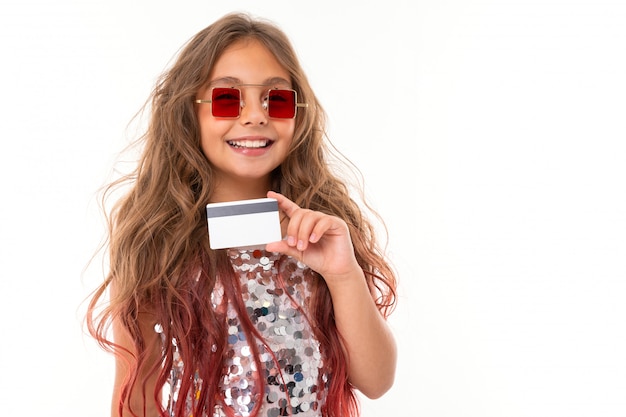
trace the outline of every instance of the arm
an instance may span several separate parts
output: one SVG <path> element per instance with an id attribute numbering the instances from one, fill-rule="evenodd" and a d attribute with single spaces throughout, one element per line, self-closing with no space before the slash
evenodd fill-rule
<path id="1" fill-rule="evenodd" d="M 277 199 L 281 209 L 289 218 L 287 229 L 287 240 L 267 244 L 267 250 L 281 252 L 299 259 L 323 276 L 329 288 L 333 302 L 336 324 L 345 342 L 345 347 L 350 358 L 349 378 L 351 383 L 365 395 L 371 398 L 380 397 L 393 385 L 397 357 L 395 341 L 384 319 L 376 307 L 363 273 L 356 260 L 348 228 L 345 222 L 339 218 L 308 210 L 302 209 L 282 195 L 270 192 L 268 197 Z"/>
<path id="2" fill-rule="evenodd" d="M 119 412 L 120 397 L 124 382 L 130 371 L 129 363 L 134 360 L 136 349 L 133 339 L 126 328 L 122 326 L 118 318 L 113 321 L 113 334 L 115 344 L 120 347 L 116 349 L 115 366 L 115 375 L 111 407 L 111 417 L 130 417 L 136 415 L 143 417 L 158 416 L 158 405 L 154 400 L 154 392 L 158 373 L 147 374 L 149 370 L 160 361 L 161 356 L 159 334 L 154 331 L 155 322 L 152 316 L 146 313 L 139 313 L 139 327 L 145 342 L 145 346 L 149 349 L 145 365 L 139 370 L 138 381 L 130 397 L 130 404 L 125 403 L 121 416 Z M 141 391 L 142 382 L 146 377 L 145 394 L 145 401 Z M 111 292 L 115 295 L 115 289 L 112 285 Z M 131 414 L 131 409 L 135 414 Z M 143 412 L 145 405 L 145 414 Z"/>
<path id="3" fill-rule="evenodd" d="M 378 398 L 390 389 L 394 381 L 397 354 L 395 340 L 384 319 L 376 307 L 368 288 L 362 271 L 359 267 L 343 279 L 326 278 L 333 302 L 336 324 L 345 341 L 350 360 L 350 367 L 349 374 L 350 382 L 369 398 Z"/>

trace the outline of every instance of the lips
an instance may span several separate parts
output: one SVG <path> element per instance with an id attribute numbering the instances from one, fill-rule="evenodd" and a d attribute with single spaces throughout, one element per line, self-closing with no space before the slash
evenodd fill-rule
<path id="1" fill-rule="evenodd" d="M 250 139 L 228 140 L 227 142 L 230 146 L 236 148 L 257 149 L 266 148 L 270 146 L 274 141 L 264 138 L 262 139 Z"/>

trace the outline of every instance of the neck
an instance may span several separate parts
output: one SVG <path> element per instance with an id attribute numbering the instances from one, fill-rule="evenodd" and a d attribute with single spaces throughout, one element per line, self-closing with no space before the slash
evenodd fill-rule
<path id="1" fill-rule="evenodd" d="M 221 181 L 216 187 L 211 198 L 211 202 L 215 203 L 261 198 L 266 197 L 268 191 L 271 189 L 269 177 L 262 179 L 248 179 L 241 181 Z"/>

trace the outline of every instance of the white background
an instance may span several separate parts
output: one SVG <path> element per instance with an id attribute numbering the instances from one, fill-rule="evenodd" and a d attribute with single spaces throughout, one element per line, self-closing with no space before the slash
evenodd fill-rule
<path id="1" fill-rule="evenodd" d="M 451 417 L 626 416 L 626 144 L 626 7 L 622 0 L 503 0 L 499 1 L 419 0 L 373 2 L 309 1 L 153 1 L 5 0 L 0 7 L 0 191 L 0 415 L 107 417 L 113 362 L 81 330 L 82 301 L 103 277 L 100 258 L 83 271 L 105 233 L 97 200 L 98 188 L 113 177 L 112 170 L 119 151 L 136 136 L 138 128 L 126 126 L 147 97 L 154 82 L 183 43 L 215 19 L 232 10 L 246 10 L 277 22 L 291 37 L 314 88 L 330 116 L 330 135 L 336 145 L 362 169 L 369 198 L 387 221 L 390 234 L 390 253 L 400 273 L 400 304 L 391 320 L 400 350 L 396 384 L 381 400 L 363 400 L 364 416 Z"/>

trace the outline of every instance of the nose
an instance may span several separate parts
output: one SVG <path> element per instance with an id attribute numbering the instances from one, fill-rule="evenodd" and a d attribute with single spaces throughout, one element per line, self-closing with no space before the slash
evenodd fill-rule
<path id="1" fill-rule="evenodd" d="M 256 125 L 263 125 L 267 123 L 268 119 L 268 115 L 265 109 L 262 97 L 257 99 L 258 98 L 254 97 L 248 97 L 247 101 L 244 96 L 242 100 L 242 106 L 239 119 L 242 124 L 247 125 L 251 124 Z"/>

